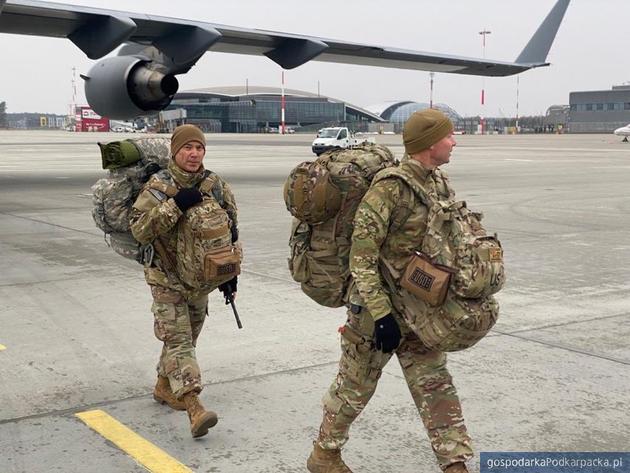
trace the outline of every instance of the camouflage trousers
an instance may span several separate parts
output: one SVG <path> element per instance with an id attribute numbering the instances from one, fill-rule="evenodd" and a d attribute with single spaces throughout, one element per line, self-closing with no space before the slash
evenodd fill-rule
<path id="1" fill-rule="evenodd" d="M 432 449 L 442 470 L 452 463 L 469 460 L 473 456 L 471 441 L 465 426 L 459 399 L 446 365 L 446 355 L 441 352 L 430 352 L 400 318 L 396 316 L 403 337 L 400 345 L 395 351 L 413 399 L 428 434 Z M 373 350 L 371 346 L 374 329 L 374 322 L 369 312 L 363 308 L 358 315 L 348 311 L 348 320 L 343 330 L 341 341 L 342 353 L 337 376 L 323 399 L 324 415 L 317 442 L 323 449 L 340 449 L 347 442 L 350 425 L 363 410 L 374 393 L 383 369 L 393 355 Z"/>
<path id="2" fill-rule="evenodd" d="M 163 342 L 163 346 L 157 367 L 158 375 L 168 377 L 172 391 L 178 398 L 191 391 L 200 392 L 202 388 L 200 370 L 196 359 L 195 348 L 197 339 L 202 329 L 207 313 L 208 295 L 202 295 L 187 300 L 180 292 L 159 286 L 151 286 L 153 299 L 152 310 L 154 317 L 154 332 L 156 337 Z"/>

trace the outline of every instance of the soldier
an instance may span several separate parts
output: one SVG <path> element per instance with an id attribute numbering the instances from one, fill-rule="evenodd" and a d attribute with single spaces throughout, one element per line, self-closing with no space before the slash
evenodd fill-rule
<path id="1" fill-rule="evenodd" d="M 350 292 L 347 324 L 340 329 L 342 353 L 337 376 L 323 399 L 324 415 L 313 451 L 307 461 L 307 469 L 313 473 L 347 473 L 351 471 L 341 458 L 340 450 L 347 441 L 350 425 L 362 411 L 374 393 L 383 369 L 395 352 L 414 400 L 428 434 L 431 445 L 440 467 L 445 473 L 467 473 L 465 463 L 473 454 L 456 390 L 446 366 L 446 355 L 426 348 L 401 315 L 397 289 L 392 290 L 384 283 L 387 264 L 398 270 L 403 269 L 413 251 L 418 248 L 426 229 L 428 209 L 414 194 L 404 180 L 394 177 L 379 178 L 378 173 L 355 214 L 350 257 L 350 267 L 354 281 Z M 451 199 L 454 195 L 444 172 L 438 167 L 449 162 L 452 149 L 456 144 L 451 121 L 439 111 L 430 109 L 412 114 L 404 126 L 403 137 L 406 154 L 399 170 L 411 179 L 415 179 L 439 200 Z"/>
<path id="2" fill-rule="evenodd" d="M 237 277 L 229 274 L 230 279 L 204 278 L 204 260 L 209 247 L 229 256 L 238 245 L 237 210 L 233 195 L 228 185 L 215 174 L 204 169 L 203 162 L 206 144 L 204 134 L 194 125 L 182 125 L 175 130 L 171 138 L 171 158 L 167 168 L 153 175 L 142 190 L 133 206 L 130 225 L 134 237 L 140 244 L 151 245 L 156 250 L 153 259 L 145 264 L 145 278 L 153 295 L 154 334 L 164 344 L 157 367 L 158 377 L 153 396 L 155 400 L 176 410 L 186 410 L 190 421 L 192 437 L 204 436 L 218 421 L 217 413 L 204 409 L 197 397 L 202 389 L 200 370 L 195 355 L 195 346 L 207 314 L 208 293 L 217 288 L 235 297 L 237 289 Z M 199 248 L 207 252 L 199 254 Z M 189 231 L 192 224 L 195 231 Z"/>

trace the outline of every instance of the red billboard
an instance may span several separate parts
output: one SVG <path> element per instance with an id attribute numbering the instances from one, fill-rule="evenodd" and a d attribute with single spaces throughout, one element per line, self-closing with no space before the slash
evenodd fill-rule
<path id="1" fill-rule="evenodd" d="M 106 132 L 110 130 L 109 123 L 109 119 L 102 117 L 94 112 L 90 107 L 84 106 L 80 106 L 76 108 L 76 126 L 74 130 L 84 132 Z"/>

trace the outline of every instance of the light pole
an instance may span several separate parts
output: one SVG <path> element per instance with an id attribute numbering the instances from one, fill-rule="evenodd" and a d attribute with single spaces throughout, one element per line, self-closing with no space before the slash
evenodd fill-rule
<path id="1" fill-rule="evenodd" d="M 435 73 L 433 72 L 431 72 L 429 73 L 430 77 L 430 109 L 433 109 L 433 93 L 434 77 Z"/>
<path id="2" fill-rule="evenodd" d="M 282 85 L 281 90 L 281 124 L 279 128 L 279 133 L 284 135 L 285 131 L 285 110 L 286 106 L 285 97 L 285 81 L 284 70 L 282 70 L 281 85 Z"/>
<path id="3" fill-rule="evenodd" d="M 517 74 L 516 79 L 516 116 L 515 129 L 515 133 L 518 134 L 519 132 L 519 81 L 520 75 Z"/>
<path id="4" fill-rule="evenodd" d="M 72 67 L 72 102 L 70 106 L 70 111 L 69 122 L 74 124 L 74 132 L 78 131 L 76 124 L 77 123 L 76 116 L 76 106 L 77 108 L 76 101 L 76 67 Z"/>
<path id="5" fill-rule="evenodd" d="M 483 77 L 482 81 L 481 100 L 482 112 L 480 119 L 481 123 L 481 134 L 484 134 L 485 130 L 485 118 L 484 120 L 485 111 L 484 113 L 485 107 L 485 77 Z M 486 36 L 492 32 L 484 28 L 483 30 L 478 33 L 482 36 L 482 56 L 485 61 L 486 55 L 485 51 L 486 47 Z"/>

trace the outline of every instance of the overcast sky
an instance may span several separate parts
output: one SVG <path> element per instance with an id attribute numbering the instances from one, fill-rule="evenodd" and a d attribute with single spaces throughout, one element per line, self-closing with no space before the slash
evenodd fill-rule
<path id="1" fill-rule="evenodd" d="M 190 19 L 250 28 L 257 28 L 415 50 L 475 57 L 482 57 L 481 29 L 487 29 L 486 58 L 513 62 L 556 0 L 320 0 L 316 2 L 299 0 L 161 0 L 111 1 L 75 0 L 76 4 Z M 627 47 L 630 16 L 630 0 L 572 0 L 548 58 L 552 66 L 528 71 L 520 75 L 519 115 L 543 113 L 550 104 L 568 104 L 570 91 L 606 89 L 630 81 L 629 57 Z M 72 67 L 80 73 L 87 72 L 92 62 L 68 40 L 0 34 L 2 65 L 0 76 L 0 101 L 6 100 L 9 112 L 38 112 L 67 113 L 72 99 Z M 316 92 L 319 80 L 321 93 L 364 107 L 392 100 L 429 101 L 429 72 L 312 62 L 285 73 L 286 87 Z M 462 115 L 514 116 L 516 111 L 516 77 L 491 78 L 437 73 L 434 85 L 434 101 L 448 104 Z M 208 52 L 189 73 L 179 77 L 181 91 L 194 88 L 245 84 L 271 86 L 280 86 L 281 68 L 267 58 Z M 480 91 L 485 80 L 486 108 L 480 106 Z M 77 103 L 86 103 L 79 78 Z"/>

